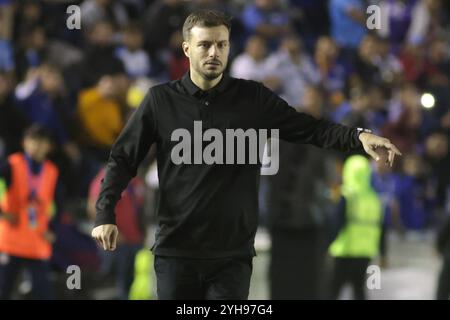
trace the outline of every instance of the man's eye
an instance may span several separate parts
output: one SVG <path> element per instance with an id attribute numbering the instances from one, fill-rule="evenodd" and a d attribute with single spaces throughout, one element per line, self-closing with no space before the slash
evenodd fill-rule
<path id="1" fill-rule="evenodd" d="M 208 48 L 208 44 L 201 44 L 199 45 L 203 48 Z"/>

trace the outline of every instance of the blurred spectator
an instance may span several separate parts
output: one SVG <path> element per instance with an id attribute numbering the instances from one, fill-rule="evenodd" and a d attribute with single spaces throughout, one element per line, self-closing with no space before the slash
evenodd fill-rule
<path id="1" fill-rule="evenodd" d="M 0 37 L 0 72 L 6 71 L 9 72 L 13 72 L 15 68 L 15 64 L 13 54 L 13 49 L 10 42 L 6 40 L 5 40 Z"/>
<path id="2" fill-rule="evenodd" d="M 130 288 L 133 282 L 134 274 L 135 257 L 137 253 L 141 248 L 145 237 L 144 234 L 142 219 L 142 210 L 144 202 L 144 184 L 142 180 L 138 178 L 134 178 L 123 193 L 121 198 L 116 207 L 116 213 L 117 225 L 120 232 L 118 240 L 118 246 L 114 252 L 106 252 L 102 250 L 103 258 L 101 270 L 101 276 L 105 277 L 111 275 L 112 270 L 116 270 L 116 282 L 117 298 L 123 300 L 127 300 L 129 296 Z M 89 192 L 88 211 L 91 220 L 94 221 L 96 212 L 95 206 L 100 190 L 101 182 L 104 177 L 105 171 L 103 167 L 91 183 Z"/>
<path id="3" fill-rule="evenodd" d="M 404 152 L 411 152 L 415 150 L 420 136 L 420 128 L 422 124 L 423 116 L 420 104 L 420 97 L 417 88 L 413 85 L 407 83 L 401 87 L 398 93 L 391 102 L 389 108 L 389 121 L 382 129 L 383 134 L 387 137 Z"/>
<path id="4" fill-rule="evenodd" d="M 245 51 L 236 57 L 231 64 L 230 75 L 236 78 L 249 79 L 247 80 L 263 81 L 268 74 L 267 63 L 267 51 L 266 42 L 264 38 L 258 35 L 255 35 L 247 39 Z"/>
<path id="5" fill-rule="evenodd" d="M 88 32 L 88 42 L 85 51 L 85 55 L 81 64 L 82 83 L 84 87 L 92 86 L 105 74 L 124 72 L 124 67 L 122 61 L 116 57 L 115 53 L 114 36 L 114 29 L 111 23 L 107 21 L 99 21 L 94 24 Z"/>
<path id="6" fill-rule="evenodd" d="M 395 52 L 404 41 L 410 45 L 418 45 L 423 44 L 429 35 L 433 25 L 435 25 L 432 19 L 437 18 L 440 5 L 440 0 L 384 0 L 379 3 L 381 10 L 382 23 L 378 33 L 382 36 L 389 39 Z"/>
<path id="7" fill-rule="evenodd" d="M 67 28 L 68 17 L 72 14 L 67 12 L 67 10 L 71 5 L 80 5 L 83 0 L 68 1 L 66 0 L 59 1 L 46 0 L 42 1 L 32 1 L 39 4 L 41 8 L 43 22 L 39 24 L 44 26 L 48 37 L 50 41 L 61 42 L 77 47 L 82 47 L 82 37 L 83 33 L 79 30 Z M 81 23 L 80 27 L 82 30 L 84 26 Z M 74 18 L 76 17 L 72 16 L 70 17 Z"/>
<path id="8" fill-rule="evenodd" d="M 156 56 L 159 51 L 167 49 L 171 35 L 176 31 L 181 30 L 183 24 L 188 14 L 185 4 L 182 0 L 157 0 L 152 4 L 151 4 L 142 17 L 145 34 L 145 39 L 147 51 L 151 54 L 152 58 Z"/>
<path id="9" fill-rule="evenodd" d="M 326 252 L 326 236 L 327 218 L 332 204 L 330 188 L 331 181 L 335 179 L 334 172 L 335 167 L 333 158 L 328 152 L 326 156 L 323 151 L 311 146 L 300 146 L 280 141 L 280 159 L 279 170 L 277 174 L 269 177 L 268 201 L 269 227 L 272 241 L 269 276 L 270 280 L 270 299 L 318 299 L 322 298 L 320 290 L 322 283 L 321 275 L 324 271 L 324 259 Z M 308 87 L 308 92 L 305 96 L 301 105 L 314 116 L 321 118 L 323 110 L 320 101 L 320 94 L 315 87 Z"/>
<path id="10" fill-rule="evenodd" d="M 450 132 L 450 110 L 448 110 L 442 117 L 440 120 L 440 124 L 442 129 L 447 130 L 445 131 Z"/>
<path id="11" fill-rule="evenodd" d="M 12 76 L 3 72 L 0 72 L 0 161 L 6 160 L 6 155 L 19 151 L 21 147 L 21 138 L 23 130 L 28 126 L 28 122 L 22 113 L 15 104 L 13 86 Z"/>
<path id="12" fill-rule="evenodd" d="M 49 64 L 45 64 L 35 69 L 31 69 L 28 73 L 27 79 L 16 87 L 15 96 L 18 108 L 25 116 L 30 123 L 37 123 L 43 126 L 49 131 L 56 142 L 56 151 L 62 151 L 67 159 L 74 164 L 78 163 L 81 159 L 81 155 L 78 147 L 71 138 L 69 130 L 71 128 L 73 120 L 72 115 L 73 111 L 72 106 L 66 93 L 66 89 L 63 78 L 60 71 L 55 67 Z"/>
<path id="13" fill-rule="evenodd" d="M 316 70 L 319 81 L 326 90 L 330 92 L 339 91 L 344 89 L 346 72 L 343 66 L 338 60 L 338 49 L 333 41 L 330 37 L 323 36 L 318 39 L 316 45 L 316 49 L 314 53 L 314 60 L 317 70 Z"/>
<path id="14" fill-rule="evenodd" d="M 354 300 L 366 300 L 365 285 L 366 270 L 370 261 L 378 254 L 382 220 L 382 208 L 379 197 L 373 189 L 370 182 L 371 176 L 371 167 L 368 159 L 360 155 L 350 156 L 345 162 L 343 170 L 342 196 L 338 209 L 336 226 L 339 231 L 336 238 L 329 247 L 329 254 L 334 257 L 334 268 L 331 286 L 331 299 L 337 299 L 343 286 L 348 282 L 352 285 Z M 384 158 L 379 160 L 384 162 Z"/>
<path id="15" fill-rule="evenodd" d="M 326 36 L 322 36 L 317 41 L 314 56 L 315 78 L 319 79 L 318 82 L 326 91 L 329 95 L 330 103 L 333 106 L 339 105 L 343 100 L 343 90 L 345 89 L 346 79 L 346 72 L 343 66 L 338 61 L 338 49 L 332 39 Z"/>
<path id="16" fill-rule="evenodd" d="M 409 43 L 415 45 L 420 44 L 421 37 L 423 37 L 423 30 L 419 32 L 419 28 L 415 28 L 415 35 L 411 34 L 408 39 L 408 34 L 410 29 L 413 16 L 417 10 L 420 1 L 414 0 L 384 0 L 380 2 L 382 23 L 381 24 L 381 29 L 378 31 L 381 36 L 389 39 L 394 50 L 397 51 L 405 40 L 413 40 L 415 41 Z M 416 21 L 418 22 L 427 23 L 424 21 Z"/>
<path id="17" fill-rule="evenodd" d="M 54 242 L 54 234 L 48 229 L 51 217 L 52 204 L 58 177 L 58 169 L 47 157 L 51 149 L 51 138 L 42 127 L 34 126 L 25 132 L 24 141 L 24 152 L 16 153 L 9 156 L 8 162 L 0 164 L 0 176 L 6 180 L 8 188 L 5 199 L 1 202 L 0 217 L 0 299 L 11 299 L 15 284 L 20 272 L 24 268 L 30 273 L 32 282 L 33 298 L 38 299 L 51 299 L 53 295 L 50 279 L 50 269 L 49 262 L 52 252 L 52 242 Z"/>
<path id="18" fill-rule="evenodd" d="M 135 270 L 133 282 L 130 288 L 129 299 L 132 300 L 150 300 L 154 298 L 154 278 L 153 273 L 154 261 L 154 257 L 150 250 L 143 248 L 138 251 L 135 257 L 134 271 Z"/>
<path id="19" fill-rule="evenodd" d="M 295 30 L 302 38 L 308 52 L 311 52 L 314 44 L 316 40 L 320 35 L 327 34 L 330 28 L 330 24 L 328 12 L 328 0 L 288 0 L 290 14 Z"/>
<path id="20" fill-rule="evenodd" d="M 217 10 L 225 13 L 230 14 L 232 10 L 233 10 L 235 5 L 232 1 L 214 0 L 192 0 L 194 1 L 190 1 L 192 5 L 188 8 L 192 11 L 197 9 L 208 10 Z"/>
<path id="21" fill-rule="evenodd" d="M 145 77 L 149 76 L 151 69 L 151 62 L 149 56 L 143 49 L 144 34 L 138 25 L 130 24 L 122 30 L 122 38 L 123 46 L 118 47 L 116 50 L 117 57 L 123 62 L 126 72 L 130 78 L 134 78 Z"/>
<path id="22" fill-rule="evenodd" d="M 345 101 L 334 110 L 330 115 L 331 119 L 336 122 L 344 124 L 348 126 L 355 127 L 362 127 L 367 128 L 368 126 L 364 115 L 367 113 L 368 109 L 369 100 L 366 94 L 362 90 L 361 88 L 353 88 L 350 93 L 350 101 Z"/>
<path id="23" fill-rule="evenodd" d="M 352 59 L 354 55 L 354 50 L 359 46 L 360 42 L 366 33 L 366 19 L 364 2 L 361 0 L 330 0 L 329 5 L 329 12 L 331 23 L 331 27 L 330 32 L 332 37 L 338 46 L 342 49 L 347 61 Z"/>
<path id="24" fill-rule="evenodd" d="M 368 104 L 367 106 L 367 110 L 364 116 L 367 122 L 367 128 L 371 129 L 375 134 L 381 135 L 379 131 L 384 125 L 387 121 L 388 117 L 388 114 L 385 89 L 383 87 L 375 85 L 369 85 L 365 91 L 365 95 L 367 95 Z"/>
<path id="25" fill-rule="evenodd" d="M 9 40 L 7 41 L 11 40 L 12 36 L 13 28 L 14 9 L 13 4 L 13 0 L 1 0 L 0 3 L 0 39 Z"/>
<path id="26" fill-rule="evenodd" d="M 153 0 L 121 0 L 121 3 L 126 10 L 130 19 L 131 20 L 135 19 L 139 19 L 148 3 L 155 1 Z"/>
<path id="27" fill-rule="evenodd" d="M 25 0 L 16 2 L 17 7 L 15 11 L 16 16 L 14 20 L 14 39 L 19 40 L 23 37 L 27 35 L 29 31 L 39 26 L 43 28 L 45 33 L 46 26 L 45 22 L 44 13 L 42 9 L 42 3 L 32 0 Z"/>
<path id="28" fill-rule="evenodd" d="M 325 109 L 324 105 L 325 101 L 322 91 L 318 87 L 314 86 L 306 86 L 304 90 L 304 94 L 303 94 L 299 109 L 303 112 L 305 112 L 311 115 L 316 118 L 326 118 L 324 113 Z"/>
<path id="29" fill-rule="evenodd" d="M 377 46 L 377 52 L 379 56 L 377 63 L 381 73 L 382 80 L 385 84 L 390 85 L 394 85 L 398 83 L 402 78 L 403 67 L 402 64 L 397 56 L 391 53 L 390 48 L 389 41 L 386 39 L 376 37 L 378 45 Z"/>
<path id="30" fill-rule="evenodd" d="M 387 236 L 388 230 L 393 226 L 397 232 L 404 233 L 404 227 L 401 220 L 399 208 L 399 203 L 396 194 L 395 174 L 393 173 L 391 168 L 381 161 L 372 161 L 372 166 L 373 170 L 371 181 L 373 188 L 377 193 L 381 202 L 383 220 L 380 241 L 380 247 L 379 251 L 380 257 L 380 266 L 384 268 L 388 267 L 388 241 Z M 381 157 L 386 159 L 386 154 Z M 377 152 L 381 152 L 381 150 L 377 150 Z"/>
<path id="31" fill-rule="evenodd" d="M 47 48 L 47 39 L 44 28 L 39 26 L 36 26 L 29 29 L 21 38 L 21 45 L 16 51 L 15 56 L 15 60 L 16 74 L 19 81 L 24 80 L 27 72 L 30 68 L 36 68 L 46 60 Z"/>
<path id="32" fill-rule="evenodd" d="M 94 25 L 100 21 L 107 20 L 111 22 L 116 28 L 124 27 L 128 22 L 128 17 L 127 12 L 120 1 L 112 0 L 85 0 L 81 5 L 81 12 L 82 22 L 83 28 L 91 29 Z"/>
<path id="33" fill-rule="evenodd" d="M 84 135 L 83 142 L 89 146 L 94 147 L 99 150 L 101 155 L 107 154 L 109 149 L 112 145 L 123 127 L 124 121 L 125 107 L 122 102 L 124 92 L 120 82 L 123 75 L 117 74 L 105 75 L 97 82 L 96 86 L 82 90 L 79 94 L 77 111 L 81 126 L 81 130 Z"/>
<path id="34" fill-rule="evenodd" d="M 18 108 L 25 116 L 30 123 L 37 123 L 46 128 L 52 135 L 56 141 L 63 149 L 66 155 L 72 160 L 77 161 L 80 157 L 78 149 L 74 143 L 70 141 L 70 137 L 64 126 L 58 109 L 64 104 L 63 99 L 65 90 L 64 81 L 59 70 L 51 65 L 46 64 L 29 71 L 27 78 L 24 82 L 17 86 L 15 93 Z"/>
<path id="35" fill-rule="evenodd" d="M 49 42 L 47 49 L 47 60 L 52 62 L 56 67 L 63 71 L 66 71 L 71 67 L 78 64 L 82 61 L 83 57 L 83 52 L 82 50 L 71 45 L 69 43 L 57 40 Z M 66 76 L 69 72 L 65 72 Z"/>
<path id="36" fill-rule="evenodd" d="M 434 181 L 436 190 L 436 205 L 441 212 L 450 209 L 445 207 L 450 203 L 450 195 L 449 191 L 450 183 L 450 157 L 449 136 L 440 130 L 428 136 L 425 142 L 426 159 L 431 169 L 431 178 Z"/>
<path id="37" fill-rule="evenodd" d="M 278 47 L 280 38 L 289 33 L 291 27 L 288 12 L 283 8 L 282 8 L 279 0 L 255 0 L 251 3 L 247 4 L 241 16 L 241 20 L 246 30 L 247 36 L 254 34 L 258 34 L 266 39 L 268 44 L 268 48 L 270 52 L 275 50 Z"/>
<path id="38" fill-rule="evenodd" d="M 442 257 L 443 261 L 438 280 L 436 294 L 436 300 L 450 300 L 450 217 L 447 213 L 446 219 L 444 221 L 443 226 L 439 230 L 436 243 L 437 252 L 438 251 Z"/>
<path id="39" fill-rule="evenodd" d="M 399 202 L 400 214 L 402 222 L 406 229 L 412 231 L 423 231 L 430 226 L 433 218 L 433 195 L 426 173 L 424 163 L 421 157 L 413 154 L 404 154 L 402 164 L 402 173 L 396 177 L 396 192 Z"/>
<path id="40" fill-rule="evenodd" d="M 383 79 L 379 65 L 380 58 L 379 49 L 380 49 L 379 44 L 376 38 L 372 34 L 367 34 L 360 43 L 357 53 L 356 58 L 354 63 L 355 71 L 359 79 L 359 84 L 381 84 Z"/>
<path id="41" fill-rule="evenodd" d="M 283 39 L 281 43 L 280 48 L 277 52 L 271 55 L 267 60 L 267 72 L 266 76 L 277 78 L 279 84 L 278 88 L 271 87 L 271 89 L 275 89 L 291 106 L 298 107 L 300 104 L 304 92 L 304 88 L 309 84 L 317 84 L 318 80 L 314 68 L 312 60 L 303 49 L 299 37 L 296 35 L 290 35 Z"/>
<path id="42" fill-rule="evenodd" d="M 406 81 L 415 83 L 419 84 L 423 78 L 426 71 L 426 56 L 425 51 L 426 45 L 424 44 L 418 45 L 406 44 L 399 54 L 399 58 L 401 62 L 404 73 L 403 77 Z"/>
<path id="43" fill-rule="evenodd" d="M 170 80 L 180 79 L 189 69 L 189 59 L 185 55 L 182 49 L 183 36 L 181 31 L 179 30 L 173 33 L 170 38 L 169 48 L 168 55 L 168 68 L 169 72 Z"/>
<path id="44" fill-rule="evenodd" d="M 411 19 L 411 23 L 408 29 L 407 41 L 414 44 L 421 43 L 427 40 L 431 35 L 437 31 L 438 24 L 437 23 L 441 22 L 439 18 L 439 12 L 442 8 L 441 7 L 441 0 L 418 0 L 415 5 L 413 10 Z"/>
<path id="45" fill-rule="evenodd" d="M 438 87 L 448 87 L 450 84 L 450 47 L 448 41 L 443 38 L 438 38 L 430 43 L 429 48 L 425 72 L 423 81 L 429 86 Z"/>

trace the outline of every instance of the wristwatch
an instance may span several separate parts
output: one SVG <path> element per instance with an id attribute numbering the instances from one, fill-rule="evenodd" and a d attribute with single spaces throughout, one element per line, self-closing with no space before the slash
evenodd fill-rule
<path id="1" fill-rule="evenodd" d="M 364 132 L 367 133 L 372 133 L 372 130 L 364 128 L 359 127 L 355 129 L 357 130 L 357 133 L 356 133 L 358 140 L 360 135 L 360 134 Z"/>

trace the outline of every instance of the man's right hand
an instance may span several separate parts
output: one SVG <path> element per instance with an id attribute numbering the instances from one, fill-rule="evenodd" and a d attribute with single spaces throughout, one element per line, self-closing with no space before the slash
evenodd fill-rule
<path id="1" fill-rule="evenodd" d="M 104 224 L 106 225 L 101 225 L 94 228 L 91 235 L 101 247 L 105 250 L 112 251 L 116 249 L 117 240 L 118 234 L 118 229 L 116 225 L 112 224 Z"/>

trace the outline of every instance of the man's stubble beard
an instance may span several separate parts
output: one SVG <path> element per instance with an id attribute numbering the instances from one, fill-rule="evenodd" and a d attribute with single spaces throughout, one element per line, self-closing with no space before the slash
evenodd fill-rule
<path id="1" fill-rule="evenodd" d="M 221 67 L 219 70 L 215 71 L 202 71 L 204 70 L 200 69 L 200 74 L 205 80 L 212 81 L 216 79 L 222 75 L 226 68 L 226 63 L 225 66 L 221 66 Z"/>
<path id="2" fill-rule="evenodd" d="M 203 76 L 206 80 L 212 81 L 218 78 L 222 73 L 222 70 L 221 72 L 217 72 L 206 74 L 208 73 L 204 73 Z"/>

